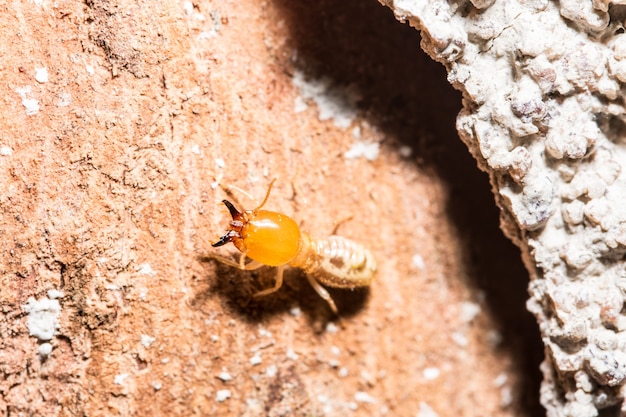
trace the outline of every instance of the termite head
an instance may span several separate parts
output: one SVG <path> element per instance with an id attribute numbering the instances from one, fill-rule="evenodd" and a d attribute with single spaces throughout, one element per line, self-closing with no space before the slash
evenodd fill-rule
<path id="1" fill-rule="evenodd" d="M 241 233 L 244 226 L 247 222 L 245 214 L 237 210 L 237 209 L 232 203 L 227 200 L 222 200 L 223 204 L 227 207 L 233 219 L 230 223 L 230 229 L 216 242 L 211 245 L 214 247 L 219 247 L 232 242 L 239 250 L 243 252 L 245 251 L 245 247 L 243 243 L 243 237 Z"/>
<path id="2" fill-rule="evenodd" d="M 301 233 L 297 224 L 289 217 L 280 213 L 261 209 L 269 194 L 269 190 L 263 203 L 253 210 L 239 211 L 228 200 L 223 200 L 232 217 L 229 230 L 217 241 L 211 245 L 215 248 L 232 242 L 237 249 L 251 259 L 270 266 L 279 266 L 289 263 L 299 253 L 301 246 Z"/>

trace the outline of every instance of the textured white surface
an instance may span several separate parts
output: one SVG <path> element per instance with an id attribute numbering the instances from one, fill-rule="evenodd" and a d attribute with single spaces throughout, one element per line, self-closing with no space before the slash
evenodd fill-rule
<path id="1" fill-rule="evenodd" d="M 30 297 L 27 304 L 22 307 L 28 315 L 27 323 L 30 335 L 35 337 L 41 341 L 48 341 L 53 338 L 58 328 L 58 318 L 61 311 L 61 307 L 59 301 L 55 299 L 49 299 L 45 297 L 39 300 Z"/>
<path id="2" fill-rule="evenodd" d="M 422 32 L 422 48 L 447 67 L 449 81 L 464 94 L 464 108 L 456 121 L 459 133 L 482 168 L 489 173 L 501 209 L 503 229 L 521 249 L 532 278 L 528 306 L 538 319 L 547 354 L 542 370 L 545 376 L 540 397 L 550 416 L 588 416 L 625 414 L 626 358 L 626 318 L 623 299 L 626 292 L 626 178 L 623 167 L 626 163 L 626 113 L 622 96 L 626 77 L 626 38 L 623 27 L 626 12 L 625 1 L 560 0 L 495 1 L 387 0 L 399 20 L 407 20 Z"/>

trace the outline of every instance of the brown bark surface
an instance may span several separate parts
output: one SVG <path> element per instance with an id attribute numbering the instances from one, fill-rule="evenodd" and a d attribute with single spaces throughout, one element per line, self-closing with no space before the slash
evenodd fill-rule
<path id="1" fill-rule="evenodd" d="M 390 12 L 373 1 L 224 1 L 178 2 L 125 1 L 45 1 L 5 3 L 0 21 L 0 80 L 4 93 L 0 101 L 0 307 L 0 416 L 199 416 L 203 415 L 264 416 L 433 416 L 506 416 L 537 415 L 538 334 L 524 308 L 526 277 L 517 253 L 497 230 L 497 213 L 486 182 L 453 131 L 461 97 L 446 84 L 444 70 L 421 53 L 418 33 L 394 20 Z M 244 273 L 206 259 L 212 245 L 228 225 L 228 213 L 219 202 L 228 195 L 219 184 L 241 187 L 260 201 L 273 177 L 278 179 L 266 208 L 288 214 L 313 235 L 325 238 L 342 219 L 338 233 L 370 247 L 379 262 L 379 273 L 370 290 L 361 291 L 331 290 L 346 323 L 343 329 L 298 270 L 287 270 L 284 287 L 268 297 L 252 300 L 250 295 L 273 284 L 272 268 Z M 59 324 L 49 357 L 39 354 L 42 341 L 30 335 L 26 305 L 30 297 L 40 300 L 51 290 L 61 290 Z M 294 82 L 302 73 L 309 87 L 322 84 L 328 89 L 318 95 L 355 113 L 348 127 L 339 126 Z M 345 155 L 358 142 L 379 144 L 379 153 L 370 159 Z M 234 194 L 246 208 L 255 206 L 244 196 Z M 35 74 L 46 67 L 49 80 Z M 232 247 L 218 253 L 235 255 Z"/>

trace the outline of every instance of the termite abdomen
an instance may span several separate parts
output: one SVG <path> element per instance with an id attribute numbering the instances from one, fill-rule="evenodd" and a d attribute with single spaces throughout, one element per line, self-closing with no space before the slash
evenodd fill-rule
<path id="1" fill-rule="evenodd" d="M 311 248 L 315 254 L 317 259 L 316 265 L 311 265 L 304 268 L 306 272 L 310 274 L 323 284 L 329 286 L 337 288 L 352 288 L 369 286 L 375 274 L 377 266 L 374 258 L 370 251 L 351 240 L 338 236 L 331 236 L 326 239 L 311 240 Z"/>

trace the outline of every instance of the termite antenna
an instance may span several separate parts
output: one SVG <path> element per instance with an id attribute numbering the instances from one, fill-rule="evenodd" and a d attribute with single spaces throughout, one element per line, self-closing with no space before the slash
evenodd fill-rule
<path id="1" fill-rule="evenodd" d="M 230 184 L 226 184 L 228 185 L 222 185 L 222 189 L 232 197 L 237 203 L 241 205 L 241 201 L 234 195 L 233 190 L 247 197 L 250 201 L 254 202 L 254 204 L 258 205 L 258 200 L 255 199 L 251 194 L 237 186 Z"/>
<path id="2" fill-rule="evenodd" d="M 258 210 L 262 208 L 266 203 L 268 199 L 272 188 L 276 180 L 276 178 L 273 178 L 269 185 L 269 186 L 264 199 L 260 205 L 253 210 Z"/>

